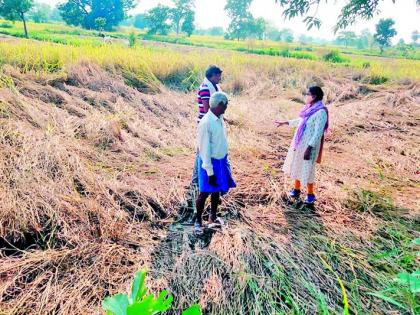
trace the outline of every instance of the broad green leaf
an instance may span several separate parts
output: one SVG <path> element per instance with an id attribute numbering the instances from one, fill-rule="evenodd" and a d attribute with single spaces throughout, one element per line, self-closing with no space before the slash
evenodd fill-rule
<path id="1" fill-rule="evenodd" d="M 170 294 L 169 294 L 167 290 L 163 290 L 159 295 L 157 299 L 153 308 L 153 311 L 158 312 L 164 312 L 170 309 L 173 300 L 173 296 Z"/>
<path id="2" fill-rule="evenodd" d="M 415 239 L 411 242 L 415 245 L 420 245 L 420 238 L 416 238 L 418 239 Z"/>
<path id="3" fill-rule="evenodd" d="M 420 269 L 418 270 L 417 270 L 411 274 L 407 273 L 399 273 L 398 276 L 397 281 L 402 284 L 405 285 L 409 286 L 409 288 L 412 293 L 416 293 L 420 292 Z"/>
<path id="4" fill-rule="evenodd" d="M 129 307 L 130 313 L 127 312 L 127 315 L 149 315 L 153 314 L 153 308 L 156 301 L 155 302 L 154 296 L 151 294 L 145 297 L 144 297 L 142 301 L 139 301 L 135 303 Z"/>
<path id="5" fill-rule="evenodd" d="M 140 301 L 144 296 L 147 292 L 147 288 L 145 286 L 145 280 L 147 273 L 145 270 L 141 270 L 143 271 L 136 272 L 132 285 L 131 296 L 131 302 L 133 305 L 136 301 Z"/>
<path id="6" fill-rule="evenodd" d="M 152 313 L 151 309 L 150 308 L 150 304 L 146 303 L 135 303 L 137 304 L 130 305 L 127 310 L 127 315 L 151 315 Z"/>
<path id="7" fill-rule="evenodd" d="M 110 312 L 114 315 L 126 315 L 127 313 L 127 308 L 129 304 L 128 296 L 125 294 L 118 294 L 111 297 L 108 297 L 104 299 L 102 303 L 102 307 L 107 313 Z"/>
<path id="8" fill-rule="evenodd" d="M 198 304 L 194 304 L 187 309 L 182 312 L 182 315 L 200 315 L 202 314 L 200 306 Z"/>

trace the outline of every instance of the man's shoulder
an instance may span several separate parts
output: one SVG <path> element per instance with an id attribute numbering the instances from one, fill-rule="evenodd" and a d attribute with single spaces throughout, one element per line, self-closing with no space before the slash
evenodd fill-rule
<path id="1" fill-rule="evenodd" d="M 208 91 L 209 87 L 208 84 L 204 82 L 200 84 L 199 89 L 200 90 L 207 89 Z"/>
<path id="2" fill-rule="evenodd" d="M 209 113 L 210 111 L 206 113 L 201 119 L 199 123 L 199 127 L 202 126 L 206 126 L 210 125 L 211 122 L 210 117 L 211 115 Z"/>

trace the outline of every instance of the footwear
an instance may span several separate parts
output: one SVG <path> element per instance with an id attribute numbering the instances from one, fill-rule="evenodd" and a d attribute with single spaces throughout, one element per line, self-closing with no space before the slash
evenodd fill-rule
<path id="1" fill-rule="evenodd" d="M 208 225 L 209 228 L 220 228 L 224 223 L 223 219 L 219 217 L 218 216 L 215 220 L 211 220 L 209 224 Z"/>
<path id="2" fill-rule="evenodd" d="M 194 225 L 194 233 L 197 235 L 202 235 L 204 232 L 203 226 L 199 223 L 196 222 Z"/>
<path id="3" fill-rule="evenodd" d="M 305 199 L 305 203 L 311 205 L 315 203 L 316 199 L 315 195 L 313 194 L 308 194 Z"/>
<path id="4" fill-rule="evenodd" d="M 301 191 L 297 189 L 295 189 L 291 190 L 288 194 L 288 196 L 289 198 L 298 199 L 300 198 Z"/>

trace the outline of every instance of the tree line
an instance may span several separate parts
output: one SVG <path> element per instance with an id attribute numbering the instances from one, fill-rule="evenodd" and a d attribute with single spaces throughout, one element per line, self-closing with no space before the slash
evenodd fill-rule
<path id="1" fill-rule="evenodd" d="M 78 26 L 87 29 L 111 31 L 118 25 L 129 25 L 141 29 L 147 29 L 148 34 L 160 34 L 165 35 L 172 31 L 177 34 L 184 33 L 189 37 L 194 33 L 218 36 L 223 36 L 227 39 L 241 40 L 250 39 L 267 39 L 286 42 L 292 42 L 297 40 L 303 43 L 321 43 L 324 41 L 305 35 L 295 38 L 292 30 L 287 28 L 279 30 L 276 26 L 262 18 L 255 18 L 249 10 L 253 0 L 227 0 L 224 8 L 230 19 L 230 23 L 226 31 L 220 27 L 214 27 L 207 30 L 195 30 L 195 0 L 172 0 L 172 7 L 159 4 L 145 13 L 129 16 L 129 12 L 137 5 L 137 0 L 70 0 L 64 1 L 56 7 L 52 8 L 47 4 L 35 2 L 31 0 L 0 0 L 0 16 L 9 20 L 22 20 L 26 37 L 29 37 L 26 23 L 28 19 L 35 22 L 62 21 L 69 25 Z M 394 27 L 395 22 L 391 19 L 381 19 L 377 25 L 375 34 L 371 34 L 368 30 L 364 30 L 358 35 L 350 31 L 340 31 L 334 43 L 348 47 L 367 48 L 379 47 L 382 51 L 391 44 L 391 40 L 397 33 Z M 368 0 L 351 0 L 342 8 L 342 12 L 337 22 L 336 30 L 352 24 L 357 16 L 368 19 L 377 9 L 377 2 Z M 309 29 L 314 26 L 319 26 L 321 22 L 317 20 L 316 16 L 312 16 L 308 13 L 316 1 L 302 0 L 272 0 L 277 2 L 284 8 L 283 15 L 287 18 L 291 18 L 301 15 L 307 15 L 304 19 Z M 412 45 L 407 44 L 402 40 L 396 46 L 403 51 L 407 51 L 419 45 L 419 31 L 414 31 L 412 35 Z M 363 7 L 364 11 L 358 15 L 357 10 Z"/>

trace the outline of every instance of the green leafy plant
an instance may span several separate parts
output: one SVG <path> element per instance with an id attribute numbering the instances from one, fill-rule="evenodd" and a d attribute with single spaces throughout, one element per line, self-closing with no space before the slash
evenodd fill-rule
<path id="1" fill-rule="evenodd" d="M 173 301 L 173 297 L 166 289 L 160 292 L 157 298 L 152 294 L 149 294 L 145 282 L 147 272 L 143 270 L 136 273 L 132 284 L 130 296 L 121 293 L 104 299 L 102 303 L 102 307 L 105 311 L 107 315 L 152 315 L 161 313 L 170 310 Z M 201 315 L 201 310 L 198 304 L 195 304 L 182 312 L 182 315 Z"/>
<path id="2" fill-rule="evenodd" d="M 349 60 L 341 56 L 339 52 L 335 50 L 329 52 L 323 56 L 323 60 L 328 62 L 337 63 L 341 63 L 348 62 Z"/>
<path id="3" fill-rule="evenodd" d="M 136 34 L 133 32 L 131 32 L 128 37 L 129 43 L 129 47 L 135 47 L 137 41 Z"/>
<path id="4" fill-rule="evenodd" d="M 411 273 L 404 272 L 398 274 L 391 285 L 383 291 L 370 293 L 370 295 L 374 296 L 399 308 L 409 314 L 418 314 L 420 310 L 420 304 L 418 304 L 417 298 L 420 291 L 420 269 L 418 269 Z"/>

